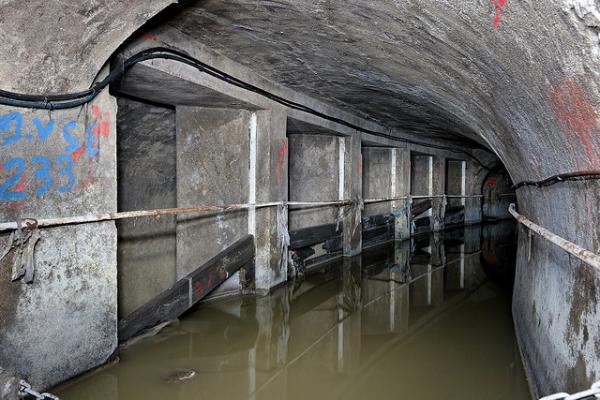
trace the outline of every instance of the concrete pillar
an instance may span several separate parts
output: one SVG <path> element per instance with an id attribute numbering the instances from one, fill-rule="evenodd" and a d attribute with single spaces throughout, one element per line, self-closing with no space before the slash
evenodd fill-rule
<path id="1" fill-rule="evenodd" d="M 178 207 L 191 207 L 199 205 L 256 204 L 287 200 L 287 169 L 288 145 L 286 136 L 286 115 L 282 109 L 253 112 L 245 110 L 179 107 L 177 111 L 177 193 Z M 213 215 L 179 216 L 177 231 L 177 268 L 178 278 L 185 276 L 247 234 L 254 235 L 256 244 L 255 283 L 257 291 L 264 292 L 287 280 L 285 234 L 287 227 L 287 211 L 281 206 L 237 211 Z"/>
<path id="2" fill-rule="evenodd" d="M 257 124 L 256 129 L 256 152 L 252 151 L 253 143 L 251 139 L 251 155 L 254 159 L 255 168 L 254 189 L 256 203 L 286 202 L 288 198 L 288 179 L 289 143 L 286 135 L 287 115 L 283 108 L 275 108 L 270 110 L 260 111 L 256 113 Z M 287 248 L 288 210 L 282 206 L 257 209 L 254 216 L 254 229 L 251 233 L 255 235 L 257 248 L 255 273 L 256 289 L 263 292 L 279 285 L 287 281 Z"/>
<path id="3" fill-rule="evenodd" d="M 352 200 L 355 203 L 350 207 L 346 207 L 343 220 L 343 252 L 344 256 L 352 256 L 360 254 L 362 246 L 362 173 L 363 162 L 361 150 L 361 134 L 355 133 L 351 136 L 344 137 L 344 163 L 340 165 L 340 177 L 343 170 L 344 180 L 344 184 L 339 187 L 344 190 L 340 194 L 340 199 Z"/>
<path id="4" fill-rule="evenodd" d="M 35 389 L 46 388 L 101 364 L 111 357 L 117 348 L 117 233 L 114 222 L 102 222 L 38 230 L 41 239 L 36 244 L 33 281 L 27 284 L 22 278 L 12 282 L 11 273 L 17 255 L 13 249 L 0 262 L 0 357 L 3 367 L 21 376 L 27 376 Z M 116 103 L 106 90 L 85 107 L 68 110 L 45 111 L 0 107 L 0 221 L 14 221 L 18 218 L 55 218 L 115 212 L 117 203 L 116 166 Z M 5 248 L 9 240 L 8 233 L 0 236 L 0 248 Z"/>
<path id="5" fill-rule="evenodd" d="M 392 149 L 392 167 L 395 167 L 395 173 L 391 174 L 394 184 L 391 189 L 393 198 L 406 197 L 410 196 L 410 185 L 411 167 L 410 152 L 406 149 Z M 410 238 L 410 199 L 394 201 L 392 204 L 392 212 L 395 218 L 395 240 L 405 240 Z"/>
<path id="6" fill-rule="evenodd" d="M 433 156 L 433 168 L 432 172 L 433 184 L 433 190 L 432 194 L 434 197 L 432 200 L 432 231 L 437 232 L 444 229 L 444 224 L 446 204 L 446 197 L 439 197 L 445 195 L 446 177 L 446 159 L 441 156 Z"/>
<path id="7" fill-rule="evenodd" d="M 433 195 L 434 185 L 433 162 L 433 156 L 414 152 L 411 155 L 411 168 L 410 191 L 412 196 L 422 197 L 418 199 L 413 199 L 412 205 L 414 210 L 415 203 L 420 203 L 429 202 L 433 205 L 432 199 L 423 197 Z M 411 234 L 427 232 L 431 231 L 433 227 L 433 213 L 431 207 L 428 210 L 416 215 L 413 222 L 418 226 L 411 227 Z"/>

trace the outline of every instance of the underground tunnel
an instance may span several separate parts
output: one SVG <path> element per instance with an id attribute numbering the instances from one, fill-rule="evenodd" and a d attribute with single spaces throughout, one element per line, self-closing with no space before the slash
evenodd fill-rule
<path id="1" fill-rule="evenodd" d="M 0 2 L 0 171 L 0 399 L 239 398 L 312 398 L 585 399 L 600 394 L 599 228 L 600 128 L 599 46 L 600 6 L 592 0 L 474 0 L 463 2 L 424 0 L 347 1 L 335 0 L 253 0 L 47 1 Z"/>

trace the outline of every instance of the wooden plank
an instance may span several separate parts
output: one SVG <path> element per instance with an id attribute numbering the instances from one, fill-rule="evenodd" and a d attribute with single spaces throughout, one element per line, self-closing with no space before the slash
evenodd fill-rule
<path id="1" fill-rule="evenodd" d="M 425 199 L 423 200 L 415 200 L 412 205 L 411 213 L 412 217 L 413 218 L 425 212 L 431 208 L 432 208 L 432 200 L 430 199 Z"/>
<path id="2" fill-rule="evenodd" d="M 119 322 L 119 339 L 122 343 L 149 328 L 175 319 L 184 313 L 232 275 L 250 262 L 253 264 L 255 253 L 254 237 L 249 235 L 235 243 L 184 278 L 180 280 L 171 288 L 163 292 Z"/>
<path id="3" fill-rule="evenodd" d="M 294 250 L 300 248 L 305 247 L 324 242 L 336 236 L 340 236 L 342 233 L 342 224 L 326 224 L 323 225 L 305 228 L 293 231 L 290 231 L 290 249 Z"/>
<path id="4" fill-rule="evenodd" d="M 380 215 L 370 216 L 362 219 L 363 230 L 366 230 L 382 226 L 383 225 L 387 225 L 394 222 L 394 218 L 392 215 L 386 214 L 382 214 Z"/>

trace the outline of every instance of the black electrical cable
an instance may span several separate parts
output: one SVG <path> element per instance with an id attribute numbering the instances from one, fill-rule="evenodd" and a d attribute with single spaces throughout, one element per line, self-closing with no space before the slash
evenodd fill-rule
<path id="1" fill-rule="evenodd" d="M 118 67 L 111 70 L 108 76 L 87 90 L 69 94 L 47 95 L 34 95 L 17 93 L 0 90 L 0 104 L 33 109 L 58 110 L 75 108 L 83 105 L 91 101 L 104 89 L 111 83 L 117 80 L 130 68 L 137 63 L 154 59 L 166 59 L 180 62 L 193 67 L 216 78 L 243 89 L 253 92 L 292 109 L 302 111 L 361 132 L 392 140 L 425 147 L 465 154 L 474 160 L 483 168 L 487 170 L 493 170 L 467 151 L 447 146 L 430 144 L 403 138 L 399 138 L 392 135 L 361 127 L 338 118 L 323 113 L 299 103 L 288 100 L 251 84 L 245 82 L 181 52 L 159 47 L 146 50 L 134 55 L 126 60 Z"/>
<path id="2" fill-rule="evenodd" d="M 577 181 L 596 180 L 600 179 L 600 170 L 593 170 L 589 171 L 579 171 L 567 173 L 558 174 L 539 181 L 523 181 L 513 185 L 514 190 L 527 186 L 544 187 L 567 181 Z"/>

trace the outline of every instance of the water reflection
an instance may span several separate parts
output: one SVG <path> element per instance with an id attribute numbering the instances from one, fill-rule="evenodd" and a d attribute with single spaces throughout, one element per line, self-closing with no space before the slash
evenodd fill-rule
<path id="1" fill-rule="evenodd" d="M 510 279 L 514 263 L 509 251 L 514 225 L 509 223 L 462 229 L 438 235 L 366 249 L 361 257 L 343 260 L 308 271 L 302 284 L 290 284 L 267 297 L 238 299 L 215 305 L 202 307 L 184 317 L 179 325 L 123 351 L 120 363 L 61 390 L 60 395 L 65 399 L 334 399 L 397 398 L 416 399 L 529 399 L 514 336 L 510 310 L 510 293 L 499 289 L 495 279 L 504 285 Z M 180 370 L 192 370 L 198 372 L 193 379 L 175 383 L 166 381 Z"/>

